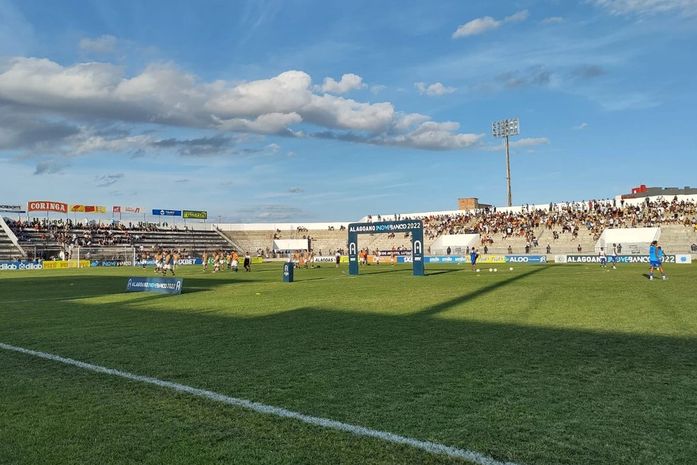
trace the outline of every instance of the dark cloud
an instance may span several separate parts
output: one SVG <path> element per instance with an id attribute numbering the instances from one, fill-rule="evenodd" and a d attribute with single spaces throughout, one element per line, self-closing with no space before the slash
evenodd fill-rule
<path id="1" fill-rule="evenodd" d="M 551 71 L 542 66 L 534 66 L 523 70 L 511 71 L 497 76 L 496 80 L 500 82 L 505 88 L 516 88 L 534 86 L 547 86 L 551 81 L 553 74 Z"/>
<path id="2" fill-rule="evenodd" d="M 95 183 L 97 187 L 106 187 L 110 186 L 114 184 L 124 177 L 124 173 L 118 173 L 114 174 L 95 176 Z"/>
<path id="3" fill-rule="evenodd" d="M 571 71 L 571 75 L 576 78 L 586 80 L 595 78 L 603 75 L 607 73 L 605 69 L 598 65 L 583 65 L 575 68 Z"/>
<path id="4" fill-rule="evenodd" d="M 45 160 L 38 163 L 35 169 L 34 175 L 53 174 L 59 173 L 68 167 L 70 165 L 64 160 Z"/>
<path id="5" fill-rule="evenodd" d="M 215 155 L 230 152 L 235 143 L 233 139 L 229 137 L 217 135 L 218 136 L 205 137 L 189 139 L 178 139 L 172 138 L 159 140 L 152 143 L 152 147 L 160 149 L 173 149 L 181 155 L 190 156 L 196 156 Z"/>
<path id="6" fill-rule="evenodd" d="M 3 130 L 0 134 L 0 150 L 44 151 L 64 144 L 66 140 L 80 132 L 79 127 L 64 122 L 48 120 L 24 113 L 18 113 L 5 106 L 0 105 L 0 126 Z"/>

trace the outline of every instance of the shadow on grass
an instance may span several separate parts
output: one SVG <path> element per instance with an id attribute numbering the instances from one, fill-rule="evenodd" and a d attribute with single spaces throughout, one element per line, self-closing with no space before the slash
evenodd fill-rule
<path id="1" fill-rule="evenodd" d="M 428 276 L 434 276 L 444 274 L 459 272 L 466 271 L 466 269 L 460 268 L 456 269 L 449 269 L 445 270 L 429 271 L 427 268 L 425 275 Z"/>
<path id="2" fill-rule="evenodd" d="M 432 316 L 548 269 L 539 267 L 453 298 L 412 315 L 397 316 L 309 307 L 255 317 L 156 311 L 124 301 L 118 308 L 81 303 L 89 312 L 65 312 L 29 330 L 19 325 L 4 342 L 50 351 L 69 346 L 71 357 L 281 406 L 300 411 L 472 449 L 518 463 L 623 464 L 691 463 L 697 455 L 697 425 L 694 414 L 697 408 L 697 339 L 536 327 L 512 324 L 440 319 Z M 65 319 L 62 326 L 54 326 L 57 317 Z"/>
<path id="3" fill-rule="evenodd" d="M 536 274 L 547 269 L 547 266 L 540 266 L 527 272 L 518 274 L 514 276 L 477 289 L 474 291 L 466 293 L 462 295 L 442 302 L 438 304 L 420 311 L 414 316 L 429 317 L 448 310 L 458 305 L 478 297 L 485 295 L 514 282 Z"/>
<path id="4" fill-rule="evenodd" d="M 126 286 L 129 276 L 122 275 L 85 276 L 81 275 L 42 276 L 33 278 L 14 278 L 10 280 L 0 280 L 0 296 L 17 295 L 22 297 L 9 301 L 26 302 L 34 299 L 38 301 L 45 300 L 45 296 L 56 295 L 52 300 L 59 301 L 66 301 L 78 298 L 86 298 L 126 293 Z M 213 290 L 218 287 L 239 284 L 261 282 L 257 279 L 248 279 L 240 280 L 219 278 L 215 279 L 203 277 L 186 275 L 182 276 L 173 276 L 184 278 L 183 294 L 193 293 Z M 144 275 L 148 278 L 160 276 Z M 166 297 L 167 295 L 161 294 L 157 297 Z M 138 276 L 137 272 L 130 276 Z"/>

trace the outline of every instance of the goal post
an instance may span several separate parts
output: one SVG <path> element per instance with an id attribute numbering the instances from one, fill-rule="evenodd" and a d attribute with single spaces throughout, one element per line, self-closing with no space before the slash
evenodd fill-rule
<path id="1" fill-rule="evenodd" d="M 122 246 L 120 247 L 77 247 L 72 252 L 71 258 L 83 261 L 88 261 L 92 263 L 96 266 L 132 266 L 137 265 L 137 256 L 136 249 L 131 246 Z"/>

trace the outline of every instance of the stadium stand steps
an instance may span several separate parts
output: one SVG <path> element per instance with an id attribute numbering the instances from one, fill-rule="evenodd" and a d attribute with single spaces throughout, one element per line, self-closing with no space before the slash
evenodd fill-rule
<path id="1" fill-rule="evenodd" d="M 691 226 L 673 225 L 663 225 L 661 227 L 660 242 L 664 245 L 664 249 L 669 253 L 695 253 L 692 250 L 692 245 L 697 245 L 697 228 Z"/>
<path id="2" fill-rule="evenodd" d="M 155 231 L 90 229 L 69 229 L 63 231 L 70 242 L 83 242 L 81 247 L 97 248 L 134 247 L 149 252 L 158 248 L 186 251 L 193 254 L 204 251 L 227 250 L 232 248 L 230 241 L 216 231 L 190 230 L 159 230 Z M 55 233 L 31 228 L 27 228 L 18 233 L 20 245 L 24 248 L 31 257 L 46 258 L 58 257 L 62 247 Z"/>
<path id="3" fill-rule="evenodd" d="M 10 231 L 3 219 L 0 216 L 0 260 L 12 260 L 24 258 L 24 254 L 22 250 L 16 246 L 13 240 L 6 231 Z"/>

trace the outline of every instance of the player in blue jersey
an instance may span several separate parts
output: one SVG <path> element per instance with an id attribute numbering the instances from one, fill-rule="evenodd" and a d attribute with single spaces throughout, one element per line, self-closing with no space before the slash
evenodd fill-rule
<path id="1" fill-rule="evenodd" d="M 662 265 L 663 253 L 662 249 L 657 245 L 657 241 L 653 240 L 649 248 L 649 259 L 650 265 L 649 280 L 654 280 L 654 270 L 657 269 L 661 272 L 662 279 L 665 280 L 667 279 Z"/>
<path id="2" fill-rule="evenodd" d="M 476 249 L 474 248 L 472 248 L 472 250 L 470 254 L 470 258 L 472 269 L 472 271 L 476 271 L 476 262 L 479 256 Z"/>

